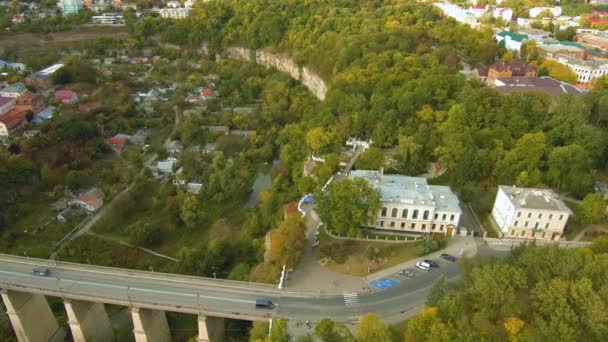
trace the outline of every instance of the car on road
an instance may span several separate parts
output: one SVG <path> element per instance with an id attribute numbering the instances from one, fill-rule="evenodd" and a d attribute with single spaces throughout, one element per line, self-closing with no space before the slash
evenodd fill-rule
<path id="1" fill-rule="evenodd" d="M 256 299 L 255 306 L 256 304 L 256 308 L 274 309 L 275 305 L 274 304 L 271 300 L 267 299 Z"/>
<path id="2" fill-rule="evenodd" d="M 416 275 L 411 271 L 406 269 L 401 269 L 403 270 L 399 270 L 398 273 L 400 275 L 408 278 L 412 278 Z"/>
<path id="3" fill-rule="evenodd" d="M 440 265 L 436 262 L 432 260 L 426 259 L 423 261 L 431 266 L 430 267 L 436 268 L 440 268 Z"/>
<path id="4" fill-rule="evenodd" d="M 444 253 L 439 256 L 445 260 L 452 262 L 454 262 L 456 261 L 456 257 L 449 254 Z"/>
<path id="5" fill-rule="evenodd" d="M 32 271 L 33 275 L 45 277 L 49 276 L 51 273 L 50 269 L 42 267 L 38 267 L 40 268 L 34 268 Z"/>
<path id="6" fill-rule="evenodd" d="M 425 271 L 429 271 L 431 269 L 431 265 L 423 261 L 420 261 L 416 263 L 416 267 L 420 269 Z"/>

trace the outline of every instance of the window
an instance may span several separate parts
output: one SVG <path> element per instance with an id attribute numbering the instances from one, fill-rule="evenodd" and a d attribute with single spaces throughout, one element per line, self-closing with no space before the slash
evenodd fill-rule
<path id="1" fill-rule="evenodd" d="M 534 238 L 536 236 L 536 232 L 534 231 L 533 230 L 532 237 Z"/>
<path id="2" fill-rule="evenodd" d="M 404 209 L 402 212 L 402 218 L 407 218 L 408 216 L 408 209 Z"/>
<path id="3" fill-rule="evenodd" d="M 525 230 L 522 230 L 520 237 L 521 235 L 521 237 L 525 236 Z"/>
<path id="4" fill-rule="evenodd" d="M 542 219 L 542 213 L 539 213 L 538 215 L 538 219 Z"/>
<path id="5" fill-rule="evenodd" d="M 559 220 L 562 220 L 563 219 L 563 215 L 560 215 L 559 218 Z"/>
<path id="6" fill-rule="evenodd" d="M 418 215 L 419 211 L 420 210 L 416 209 L 413 211 L 413 215 L 412 218 L 414 219 L 418 219 Z"/>
<path id="7" fill-rule="evenodd" d="M 531 212 L 529 212 L 527 216 L 527 218 L 531 218 Z"/>
<path id="8" fill-rule="evenodd" d="M 517 215 L 518 218 L 521 217 L 521 212 L 518 212 Z"/>
<path id="9" fill-rule="evenodd" d="M 422 225 L 421 229 L 424 230 L 426 229 L 426 224 L 422 224 Z"/>
<path id="10" fill-rule="evenodd" d="M 446 221 L 447 216 L 448 215 L 444 214 L 442 216 L 442 221 Z"/>
<path id="11" fill-rule="evenodd" d="M 543 238 L 547 237 L 546 236 L 546 232 L 543 232 L 542 237 Z"/>
<path id="12" fill-rule="evenodd" d="M 398 214 L 398 210 L 397 208 L 393 208 L 391 213 L 391 217 L 396 218 Z"/>
<path id="13" fill-rule="evenodd" d="M 436 228 L 436 224 L 432 224 L 431 229 L 431 230 L 435 230 Z"/>
<path id="14" fill-rule="evenodd" d="M 384 221 L 380 221 L 380 226 L 383 227 L 384 227 Z"/>
<path id="15" fill-rule="evenodd" d="M 514 226 L 515 227 L 517 227 L 519 222 L 517 221 L 515 221 Z"/>
<path id="16" fill-rule="evenodd" d="M 546 229 L 550 228 L 549 227 L 549 223 L 546 223 L 545 228 Z"/>
<path id="17" fill-rule="evenodd" d="M 436 221 L 438 218 L 439 214 L 437 213 L 435 213 L 434 218 Z"/>
<path id="18" fill-rule="evenodd" d="M 455 215 L 452 214 L 450 217 L 450 221 L 452 222 L 455 221 Z"/>
<path id="19" fill-rule="evenodd" d="M 524 227 L 526 227 L 527 228 L 529 223 L 530 222 L 526 221 Z"/>
<path id="20" fill-rule="evenodd" d="M 535 229 L 539 229 L 539 222 L 536 222 L 534 228 Z"/>
<path id="21" fill-rule="evenodd" d="M 404 229 L 405 225 L 405 224 L 403 221 L 401 224 L 401 228 Z"/>
<path id="22" fill-rule="evenodd" d="M 386 217 L 387 213 L 387 208 L 385 207 L 382 208 L 381 217 Z"/>
<path id="23" fill-rule="evenodd" d="M 411 224 L 410 228 L 413 229 L 415 229 L 415 223 L 411 223 Z"/>
<path id="24" fill-rule="evenodd" d="M 553 214 L 550 214 L 549 216 L 549 220 L 551 220 L 553 218 Z"/>
<path id="25" fill-rule="evenodd" d="M 515 235 L 515 230 L 511 230 L 511 234 L 512 236 Z"/>
<path id="26" fill-rule="evenodd" d="M 444 225 L 440 225 L 440 231 L 443 231 L 444 227 Z"/>
<path id="27" fill-rule="evenodd" d="M 429 211 L 427 210 L 426 209 L 423 213 L 423 220 L 428 220 L 429 218 Z"/>
<path id="28" fill-rule="evenodd" d="M 393 228 L 395 227 L 395 222 L 393 221 L 390 222 L 390 227 Z"/>

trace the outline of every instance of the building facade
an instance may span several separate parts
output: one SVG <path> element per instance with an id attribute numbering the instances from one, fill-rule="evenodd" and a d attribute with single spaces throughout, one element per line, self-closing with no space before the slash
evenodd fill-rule
<path id="1" fill-rule="evenodd" d="M 61 8 L 63 16 L 78 13 L 79 11 L 83 9 L 83 0 L 60 0 L 58 4 Z"/>
<path id="2" fill-rule="evenodd" d="M 492 82 L 499 78 L 514 77 L 536 77 L 538 72 L 537 68 L 531 66 L 524 62 L 520 61 L 514 61 L 509 63 L 497 63 L 492 65 L 488 70 L 487 81 L 491 83 Z"/>
<path id="3" fill-rule="evenodd" d="M 522 44 L 529 39 L 528 35 L 516 33 L 516 32 L 503 31 L 494 36 L 498 43 L 504 42 L 504 45 L 507 50 L 514 51 L 521 51 Z"/>
<path id="4" fill-rule="evenodd" d="M 5 87 L 0 90 L 0 96 L 3 97 L 8 97 L 17 98 L 23 95 L 27 92 L 27 90 L 26 85 L 21 82 L 17 82 L 17 83 L 12 84 Z"/>
<path id="5" fill-rule="evenodd" d="M 608 74 L 608 59 L 583 60 L 565 55 L 559 55 L 554 58 L 558 63 L 565 65 L 573 71 L 577 76 L 577 86 L 584 88 L 591 87 L 596 80 Z"/>
<path id="6" fill-rule="evenodd" d="M 558 241 L 563 234 L 567 222 L 572 212 L 560 199 L 558 195 L 549 189 L 519 188 L 520 187 L 499 186 L 492 212 L 492 217 L 505 237 L 511 238 L 540 239 Z"/>
<path id="7" fill-rule="evenodd" d="M 413 177 L 398 175 L 384 175 L 382 171 L 356 170 L 350 172 L 348 178 L 362 178 L 368 181 L 371 186 L 380 191 L 381 208 L 378 213 L 376 221 L 371 224 L 372 228 L 410 233 L 429 234 L 440 234 L 450 236 L 454 235 L 459 223 L 462 212 L 459 206 L 459 200 L 448 186 L 442 186 L 428 185 L 426 179 L 421 177 Z"/>
<path id="8" fill-rule="evenodd" d="M 601 35 L 597 34 L 583 34 L 575 36 L 575 40 L 580 43 L 589 45 L 594 47 L 600 49 L 605 52 L 608 52 L 608 35 L 604 34 Z"/>

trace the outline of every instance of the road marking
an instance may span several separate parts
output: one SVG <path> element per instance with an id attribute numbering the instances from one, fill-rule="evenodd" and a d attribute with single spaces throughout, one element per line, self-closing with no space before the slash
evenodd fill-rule
<path id="1" fill-rule="evenodd" d="M 401 282 L 400 281 L 395 279 L 389 278 L 380 278 L 382 279 L 375 280 L 369 283 L 369 285 L 379 290 L 383 290 L 393 286 L 397 285 Z"/>
<path id="2" fill-rule="evenodd" d="M 345 303 L 347 306 L 356 305 L 359 303 L 358 300 L 358 294 L 356 293 L 344 293 L 344 299 Z"/>

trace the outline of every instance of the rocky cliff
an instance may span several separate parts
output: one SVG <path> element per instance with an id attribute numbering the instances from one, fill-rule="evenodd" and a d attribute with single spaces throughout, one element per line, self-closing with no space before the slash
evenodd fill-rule
<path id="1" fill-rule="evenodd" d="M 274 53 L 266 49 L 253 50 L 241 47 L 231 47 L 226 49 L 226 53 L 229 58 L 251 61 L 255 62 L 260 65 L 271 67 L 288 74 L 295 79 L 298 80 L 314 94 L 322 102 L 325 98 L 327 90 L 327 86 L 323 79 L 307 67 L 299 67 L 288 55 L 282 54 Z"/>

